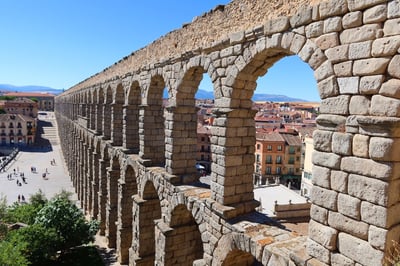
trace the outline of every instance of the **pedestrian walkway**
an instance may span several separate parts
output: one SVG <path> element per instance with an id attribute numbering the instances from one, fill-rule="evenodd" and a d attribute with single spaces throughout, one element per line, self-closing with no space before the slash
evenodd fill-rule
<path id="1" fill-rule="evenodd" d="M 6 166 L 5 171 L 0 173 L 0 193 L 7 197 L 8 205 L 18 200 L 18 195 L 24 195 L 26 201 L 29 201 L 30 195 L 37 193 L 40 189 L 49 200 L 52 197 L 63 190 L 72 192 L 72 199 L 77 201 L 77 197 L 74 191 L 73 186 L 67 171 L 64 165 L 64 160 L 61 153 L 58 136 L 57 124 L 52 112 L 50 115 L 38 117 L 43 127 L 37 129 L 41 132 L 40 143 L 29 149 L 24 149 L 20 151 L 13 161 Z M 25 182 L 21 179 L 23 174 Z M 17 182 L 21 184 L 17 186 Z"/>
<path id="2" fill-rule="evenodd" d="M 0 194 L 5 195 L 9 204 L 15 202 L 22 201 L 22 194 L 28 203 L 31 195 L 37 193 L 40 189 L 48 199 L 64 190 L 72 193 L 71 199 L 77 202 L 78 207 L 80 205 L 62 156 L 56 121 L 53 112 L 47 112 L 46 115 L 39 115 L 38 130 L 40 135 L 35 146 L 29 149 L 25 149 L 19 152 L 15 159 L 6 166 L 6 171 L 0 173 Z M 115 250 L 107 248 L 104 236 L 96 235 L 95 244 L 105 265 L 110 266 L 120 266 L 116 259 Z M 17 185 L 17 179 L 21 186 Z M 25 182 L 23 180 L 22 176 L 24 176 Z"/>

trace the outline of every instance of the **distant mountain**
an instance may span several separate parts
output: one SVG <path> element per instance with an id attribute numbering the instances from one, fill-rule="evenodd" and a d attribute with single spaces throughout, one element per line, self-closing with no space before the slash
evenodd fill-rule
<path id="1" fill-rule="evenodd" d="M 0 84 L 0 92 L 4 93 L 9 92 L 30 92 L 49 93 L 57 95 L 63 92 L 62 90 L 52 88 L 43 86 L 35 86 L 31 85 L 27 86 L 17 86 L 6 84 Z M 264 94 L 254 94 L 252 100 L 255 101 L 261 101 L 284 102 L 307 102 L 307 100 L 289 97 L 284 95 Z M 198 90 L 195 96 L 196 99 L 214 99 L 214 95 L 212 91 Z M 163 97 L 166 98 L 169 96 L 165 89 Z"/>
<path id="2" fill-rule="evenodd" d="M 307 100 L 295 98 L 292 98 L 284 95 L 264 94 L 254 94 L 252 100 L 255 101 L 262 101 L 283 102 L 307 102 Z M 212 99 L 215 97 L 214 96 L 212 91 L 198 90 L 195 96 L 196 99 Z M 167 93 L 165 96 L 164 94 L 164 98 L 168 97 Z"/>
<path id="3" fill-rule="evenodd" d="M 5 92 L 3 91 L 10 92 L 32 92 L 45 93 L 49 93 L 57 95 L 63 92 L 62 91 L 62 90 L 52 88 L 43 86 L 36 86 L 32 85 L 24 86 L 17 86 L 6 84 L 0 84 L 0 91 Z"/>

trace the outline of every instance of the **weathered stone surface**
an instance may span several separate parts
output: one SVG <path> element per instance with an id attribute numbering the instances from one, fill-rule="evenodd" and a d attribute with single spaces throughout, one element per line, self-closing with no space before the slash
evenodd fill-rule
<path id="1" fill-rule="evenodd" d="M 267 36 L 268 35 L 284 31 L 288 29 L 290 25 L 289 20 L 287 17 L 280 17 L 278 18 L 269 20 L 264 26 L 264 32 Z"/>
<path id="2" fill-rule="evenodd" d="M 377 33 L 380 28 L 381 27 L 377 24 L 371 24 L 362 26 L 355 28 L 347 29 L 342 32 L 340 36 L 340 40 L 342 44 L 346 44 L 351 43 L 366 41 L 375 39 Z"/>
<path id="3" fill-rule="evenodd" d="M 338 171 L 333 171 L 335 170 L 331 171 L 331 188 L 336 191 L 344 193 L 347 193 L 347 185 L 348 175 L 346 172 Z"/>
<path id="4" fill-rule="evenodd" d="M 400 17 L 400 4 L 399 0 L 395 0 L 388 3 L 388 18 L 393 18 Z"/>
<path id="5" fill-rule="evenodd" d="M 334 70 L 335 74 L 339 77 L 348 77 L 352 76 L 352 73 L 353 61 L 345 61 L 347 62 L 339 63 L 334 65 Z"/>
<path id="6" fill-rule="evenodd" d="M 368 9 L 364 11 L 363 19 L 363 23 L 367 24 L 368 23 L 373 23 L 382 22 L 386 20 L 387 16 L 387 5 L 385 4 L 381 4 L 383 5 L 378 5 Z"/>
<path id="7" fill-rule="evenodd" d="M 392 226 L 399 223 L 400 219 L 398 214 L 400 210 L 400 204 L 397 204 L 388 208 L 376 205 L 366 201 L 361 202 L 361 220 L 379 227 L 388 229 Z"/>
<path id="8" fill-rule="evenodd" d="M 389 63 L 389 59 L 383 58 L 371 58 L 373 59 L 368 59 L 356 60 L 353 65 L 353 74 L 356 75 L 374 75 L 383 74 L 386 70 L 387 67 Z"/>
<path id="9" fill-rule="evenodd" d="M 342 0 L 341 0 L 334 2 L 326 1 L 321 3 L 319 7 L 319 11 L 321 18 L 330 17 L 344 14 L 348 11 L 346 1 Z"/>
<path id="10" fill-rule="evenodd" d="M 325 50 L 330 48 L 335 47 L 339 45 L 339 41 L 338 34 L 335 32 L 326 34 L 323 35 L 319 35 L 318 39 L 317 37 L 315 41 L 315 42 L 320 49 Z"/>
<path id="11" fill-rule="evenodd" d="M 318 259 L 318 260 L 328 264 L 330 263 L 330 251 L 321 245 L 309 238 L 307 240 L 307 252 L 312 256 Z"/>
<path id="12" fill-rule="evenodd" d="M 384 83 L 383 83 L 379 92 L 381 95 L 390 97 L 400 99 L 400 79 L 391 79 Z"/>
<path id="13" fill-rule="evenodd" d="M 338 198 L 338 212 L 351 218 L 358 220 L 360 219 L 360 214 L 361 200 L 358 200 L 360 199 L 345 194 L 339 193 Z"/>
<path id="14" fill-rule="evenodd" d="M 313 176 L 312 180 L 313 184 L 329 189 L 330 189 L 330 169 L 325 167 L 321 167 L 319 166 L 313 165 L 312 172 L 313 172 Z"/>
<path id="15" fill-rule="evenodd" d="M 365 41 L 363 42 L 353 43 L 349 45 L 349 59 L 359 59 L 368 58 L 372 55 L 371 54 L 372 41 Z"/>
<path id="16" fill-rule="evenodd" d="M 337 32 L 341 31 L 342 29 L 342 18 L 339 16 L 335 16 L 337 17 L 330 17 L 324 20 L 323 31 L 324 33 Z"/>
<path id="17" fill-rule="evenodd" d="M 388 69 L 388 73 L 393 77 L 400 79 L 400 71 L 398 65 L 399 67 L 400 61 L 400 55 L 397 55 L 393 57 L 389 64 Z"/>
<path id="18" fill-rule="evenodd" d="M 393 20 L 388 20 L 385 22 L 383 30 L 384 32 L 385 37 L 389 36 L 398 35 L 400 32 L 400 27 L 399 29 L 400 23 L 400 19 L 391 19 Z"/>
<path id="19" fill-rule="evenodd" d="M 349 44 L 345 44 L 347 45 L 341 45 L 330 48 L 325 51 L 325 53 L 329 60 L 333 63 L 341 62 L 347 60 L 348 58 L 349 48 Z"/>
<path id="20" fill-rule="evenodd" d="M 338 193 L 334 191 L 325 189 L 317 186 L 314 186 L 312 190 L 311 191 L 311 199 L 312 203 L 325 208 L 335 211 L 337 210 L 337 197 Z"/>
<path id="21" fill-rule="evenodd" d="M 359 77 L 346 77 L 344 78 L 338 78 L 338 80 L 339 90 L 341 94 L 356 94 L 358 93 L 359 83 Z"/>
<path id="22" fill-rule="evenodd" d="M 367 8 L 380 3 L 384 3 L 386 1 L 382 0 L 349 0 L 348 3 L 349 9 L 350 11 L 366 9 Z"/>
<path id="23" fill-rule="evenodd" d="M 369 226 L 367 223 L 355 220 L 345 216 L 340 213 L 330 211 L 328 215 L 328 224 L 334 228 L 340 231 L 349 233 L 350 234 L 359 238 L 366 240 L 368 239 L 368 232 Z"/>
<path id="24" fill-rule="evenodd" d="M 351 195 L 360 199 L 368 201 L 382 206 L 386 206 L 388 202 L 388 183 L 382 181 L 367 177 L 358 175 L 350 174 L 348 178 L 348 191 L 349 195 Z"/>
<path id="25" fill-rule="evenodd" d="M 370 113 L 371 115 L 380 116 L 391 116 L 396 117 L 400 115 L 400 99 L 396 99 L 383 96 L 379 95 L 374 95 L 372 98 L 371 102 Z"/>
<path id="26" fill-rule="evenodd" d="M 331 152 L 332 140 L 333 133 L 328 131 L 316 130 L 313 133 L 313 141 L 314 149 L 325 152 Z"/>
<path id="27" fill-rule="evenodd" d="M 372 56 L 377 57 L 391 56 L 395 55 L 400 46 L 400 37 L 398 36 L 392 36 L 394 37 L 389 37 L 377 39 L 373 41 L 372 46 Z"/>
<path id="28" fill-rule="evenodd" d="M 346 115 L 349 113 L 349 108 L 350 96 L 346 95 L 339 95 L 341 96 L 332 97 L 324 99 L 321 102 L 320 109 L 321 113 L 327 114 Z M 340 87 L 340 82 L 339 84 L 339 89 Z"/>
<path id="29" fill-rule="evenodd" d="M 353 138 L 353 142 L 352 149 L 353 155 L 360 157 L 368 158 L 369 154 L 369 141 L 370 137 L 368 136 L 363 135 L 359 134 L 355 134 Z"/>
<path id="30" fill-rule="evenodd" d="M 369 97 L 363 96 L 352 96 L 350 101 L 349 112 L 352 115 L 368 115 L 369 113 L 370 101 Z"/>
<path id="31" fill-rule="evenodd" d="M 339 155 L 314 151 L 312 156 L 312 160 L 313 164 L 321 166 L 329 167 L 330 168 L 339 169 L 341 157 Z"/>
<path id="32" fill-rule="evenodd" d="M 375 137 L 370 138 L 369 151 L 370 158 L 379 161 L 400 161 L 400 155 L 397 149 L 398 146 L 399 148 L 400 143 L 400 139 L 383 138 Z"/>
<path id="33" fill-rule="evenodd" d="M 359 88 L 359 92 L 362 94 L 366 94 L 368 95 L 377 93 L 381 87 L 382 83 L 384 80 L 384 76 L 382 75 L 374 75 L 372 76 L 367 76 L 361 77 L 360 82 Z"/>
<path id="34" fill-rule="evenodd" d="M 338 239 L 338 243 L 339 251 L 344 255 L 349 258 L 362 264 L 362 265 L 371 266 L 381 265 L 384 256 L 383 252 L 379 251 L 375 249 L 367 242 L 345 233 L 339 233 Z"/>
<path id="35" fill-rule="evenodd" d="M 335 77 L 333 76 L 320 81 L 317 85 L 319 85 L 318 86 L 320 98 L 323 99 L 330 97 L 337 96 L 339 93 L 339 88 Z"/>
<path id="36" fill-rule="evenodd" d="M 353 260 L 350 259 L 339 253 L 332 253 L 331 256 L 331 265 L 334 266 L 353 266 L 355 265 Z"/>
<path id="37" fill-rule="evenodd" d="M 357 27 L 362 25 L 362 20 L 363 16 L 361 11 L 357 11 L 349 13 L 348 13 L 344 15 L 342 21 L 343 27 L 344 29 L 353 28 Z"/>
<path id="38" fill-rule="evenodd" d="M 322 224 L 327 225 L 328 223 L 328 210 L 326 209 L 313 204 L 310 209 L 310 217 L 314 220 Z"/>
<path id="39" fill-rule="evenodd" d="M 310 220 L 309 225 L 309 237 L 314 241 L 315 241 L 320 244 L 324 247 L 330 250 L 336 250 L 336 243 L 337 239 L 338 231 L 332 228 L 319 223 L 313 220 Z"/>
<path id="40" fill-rule="evenodd" d="M 337 154 L 344 155 L 351 155 L 352 147 L 352 134 L 343 133 L 337 132 L 336 131 L 333 135 L 332 140 L 332 151 Z"/>

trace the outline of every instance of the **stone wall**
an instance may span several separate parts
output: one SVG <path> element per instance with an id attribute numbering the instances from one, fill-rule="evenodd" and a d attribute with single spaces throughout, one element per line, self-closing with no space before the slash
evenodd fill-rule
<path id="1" fill-rule="evenodd" d="M 117 249 L 120 261 L 132 265 L 221 265 L 259 262 L 264 265 L 381 265 L 384 257 L 389 254 L 392 240 L 400 240 L 399 154 L 399 94 L 400 2 L 380 0 L 341 0 L 325 1 L 310 7 L 307 1 L 268 2 L 263 0 L 237 1 L 196 19 L 194 23 L 169 34 L 98 75 L 79 84 L 56 98 L 56 113 L 63 150 L 74 185 L 85 211 L 100 220 L 100 233 L 107 236 L 109 246 Z M 255 129 L 251 98 L 257 85 L 256 81 L 277 61 L 288 55 L 297 55 L 313 69 L 321 101 L 320 114 L 317 120 L 318 130 L 314 132 L 313 172 L 309 232 L 307 237 L 285 230 L 269 218 L 255 211 L 259 203 L 254 198 L 252 179 L 254 168 Z M 215 106 L 213 110 L 214 120 L 211 130 L 212 173 L 209 187 L 199 181 L 195 168 L 197 134 L 196 108 L 194 96 L 204 73 L 210 76 L 214 86 Z M 224 21 L 214 26 L 222 31 L 213 40 L 209 39 L 201 22 L 216 20 L 224 14 Z M 163 107 L 162 92 L 165 87 L 169 93 L 168 106 Z M 276 9 L 267 9 L 271 5 L 281 6 Z M 171 44 L 174 39 L 178 46 Z"/>

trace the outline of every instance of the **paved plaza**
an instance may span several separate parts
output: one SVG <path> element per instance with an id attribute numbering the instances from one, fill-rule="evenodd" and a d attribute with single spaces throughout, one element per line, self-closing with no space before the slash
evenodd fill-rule
<path id="1" fill-rule="evenodd" d="M 46 115 L 39 115 L 40 120 L 38 130 L 41 134 L 38 142 L 36 146 L 29 150 L 20 151 L 16 157 L 7 166 L 3 172 L 0 172 L 0 194 L 6 195 L 8 204 L 18 201 L 18 195 L 24 195 L 26 201 L 29 201 L 30 195 L 34 194 L 40 190 L 45 194 L 46 198 L 50 199 L 56 194 L 63 190 L 74 192 L 71 180 L 66 169 L 62 155 L 58 137 L 57 125 L 53 112 L 47 112 Z M 73 194 L 72 200 L 77 200 L 76 193 Z M 23 182 L 22 175 L 24 175 L 26 183 Z M 21 184 L 19 187 L 17 184 L 17 179 Z M 31 171 L 32 166 L 37 171 Z M 55 163 L 51 163 L 54 159 Z M 7 176 L 11 175 L 11 179 Z M 42 176 L 46 173 L 45 177 Z"/>

